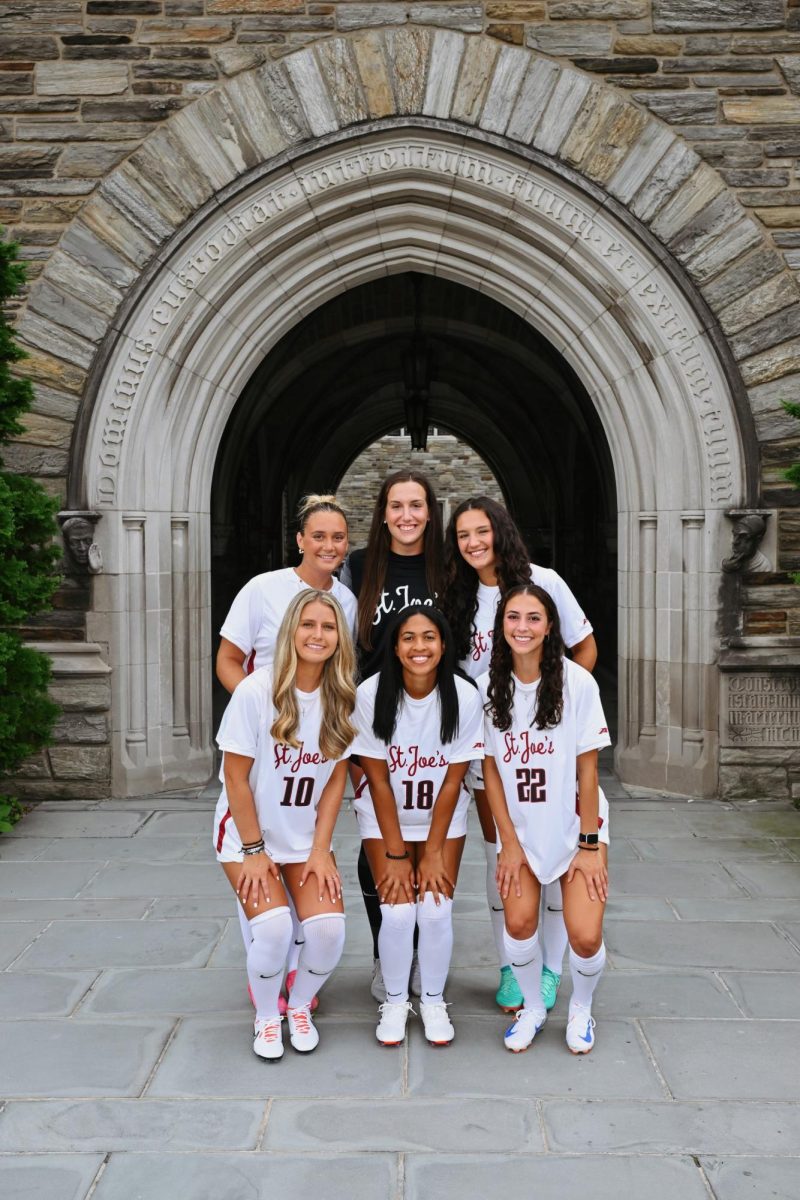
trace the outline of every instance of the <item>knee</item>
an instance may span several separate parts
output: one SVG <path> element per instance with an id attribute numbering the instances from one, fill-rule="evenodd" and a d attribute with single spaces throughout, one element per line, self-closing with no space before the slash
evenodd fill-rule
<path id="1" fill-rule="evenodd" d="M 602 930 L 597 931 L 589 930 L 572 930 L 569 935 L 569 944 L 574 953 L 581 958 L 590 958 L 597 954 L 602 943 Z"/>
<path id="2" fill-rule="evenodd" d="M 443 921 L 452 921 L 452 908 L 453 902 L 451 898 L 440 895 L 438 905 L 432 893 L 427 891 L 417 907 L 417 920 L 420 925 L 426 922 Z"/>
<path id="3" fill-rule="evenodd" d="M 524 912 L 505 911 L 505 929 L 509 936 L 516 940 L 528 940 L 537 932 L 538 922 L 535 914 L 528 914 Z"/>
<path id="4" fill-rule="evenodd" d="M 329 970 L 336 965 L 343 951 L 345 939 L 345 914 L 337 912 L 313 916 L 301 922 L 305 940 L 304 958 L 307 965 L 321 972 Z"/>
<path id="5" fill-rule="evenodd" d="M 287 906 L 281 906 L 259 915 L 250 921 L 252 941 L 248 950 L 248 963 L 252 963 L 261 973 L 268 977 L 282 970 L 292 937 L 293 925 L 291 914 Z"/>
<path id="6" fill-rule="evenodd" d="M 382 927 L 397 933 L 407 932 L 413 930 L 416 920 L 416 905 L 407 903 L 393 905 L 381 904 Z"/>

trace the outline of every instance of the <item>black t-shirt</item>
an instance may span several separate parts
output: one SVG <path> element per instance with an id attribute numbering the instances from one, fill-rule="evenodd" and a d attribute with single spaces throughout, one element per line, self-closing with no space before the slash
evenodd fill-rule
<path id="1" fill-rule="evenodd" d="M 359 644 L 358 649 L 360 678 L 365 679 L 379 671 L 383 654 L 385 634 L 392 617 L 406 606 L 415 604 L 433 606 L 434 599 L 428 590 L 426 578 L 424 553 L 413 555 L 399 555 L 390 550 L 384 587 L 379 597 L 373 628 L 372 647 L 368 650 Z M 363 579 L 365 549 L 352 551 L 348 559 L 348 570 L 343 573 L 343 580 L 358 597 Z"/>

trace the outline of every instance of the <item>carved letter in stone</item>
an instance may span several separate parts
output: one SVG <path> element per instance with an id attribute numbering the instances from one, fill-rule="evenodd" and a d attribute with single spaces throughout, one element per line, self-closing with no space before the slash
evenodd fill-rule
<path id="1" fill-rule="evenodd" d="M 728 573 L 768 571 L 772 569 L 770 562 L 758 548 L 766 529 L 766 518 L 762 515 L 754 513 L 738 516 L 733 525 L 732 546 L 733 554 L 722 562 L 722 570 Z"/>

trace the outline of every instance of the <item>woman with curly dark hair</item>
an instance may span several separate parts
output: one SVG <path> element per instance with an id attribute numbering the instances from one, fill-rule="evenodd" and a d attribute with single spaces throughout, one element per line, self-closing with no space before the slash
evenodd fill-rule
<path id="1" fill-rule="evenodd" d="M 505 1035 L 505 1047 L 514 1052 L 525 1051 L 546 1020 L 547 1010 L 541 995 L 542 954 L 538 934 L 541 887 L 560 879 L 573 985 L 566 1034 L 567 1047 L 574 1053 L 587 1053 L 595 1043 L 591 1001 L 606 960 L 601 931 L 609 877 L 599 842 L 598 750 L 611 744 L 596 682 L 586 670 L 565 658 L 557 607 L 548 591 L 528 582 L 511 588 L 503 597 L 496 616 L 489 671 L 478 679 L 486 710 L 484 783 L 500 842 L 496 876 L 504 911 L 504 938 L 507 957 L 526 999 Z M 578 779 L 578 810 L 575 805 L 575 775 Z"/>
<path id="2" fill-rule="evenodd" d="M 463 669 L 475 679 L 488 668 L 496 612 L 501 595 L 513 585 L 532 581 L 550 592 L 558 610 L 562 633 L 573 660 L 591 672 L 597 659 L 597 649 L 591 626 L 565 580 L 555 571 L 532 563 L 521 535 L 506 508 L 489 497 L 480 496 L 463 501 L 452 514 L 445 536 L 445 576 L 441 605 L 454 632 L 457 656 Z M 483 836 L 487 866 L 486 889 L 501 974 L 495 1000 L 504 1011 L 516 1011 L 524 998 L 505 956 L 503 933 L 503 914 L 495 880 L 496 860 L 496 833 L 478 765 L 471 770 L 468 779 L 474 793 Z M 566 933 L 562 916 L 560 890 L 557 881 L 545 895 L 543 925 L 545 968 L 542 977 L 542 995 L 549 1009 L 555 1004 L 566 945 Z"/>

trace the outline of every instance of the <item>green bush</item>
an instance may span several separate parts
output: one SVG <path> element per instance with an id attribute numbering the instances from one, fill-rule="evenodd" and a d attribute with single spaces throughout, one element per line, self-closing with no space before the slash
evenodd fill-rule
<path id="1" fill-rule="evenodd" d="M 48 607 L 60 579 L 54 569 L 61 552 L 55 542 L 57 531 L 55 516 L 58 505 L 35 480 L 3 470 L 2 447 L 23 430 L 20 418 L 32 406 L 31 382 L 12 375 L 11 368 L 26 356 L 16 342 L 6 315 L 6 301 L 18 292 L 24 281 L 24 266 L 17 260 L 18 245 L 0 240 L 0 778 L 14 772 L 25 758 L 47 743 L 59 708 L 48 698 L 49 659 L 25 645 L 12 626 Z M 21 807 L 13 798 L 0 794 L 0 833 L 8 830 L 21 815 Z"/>

